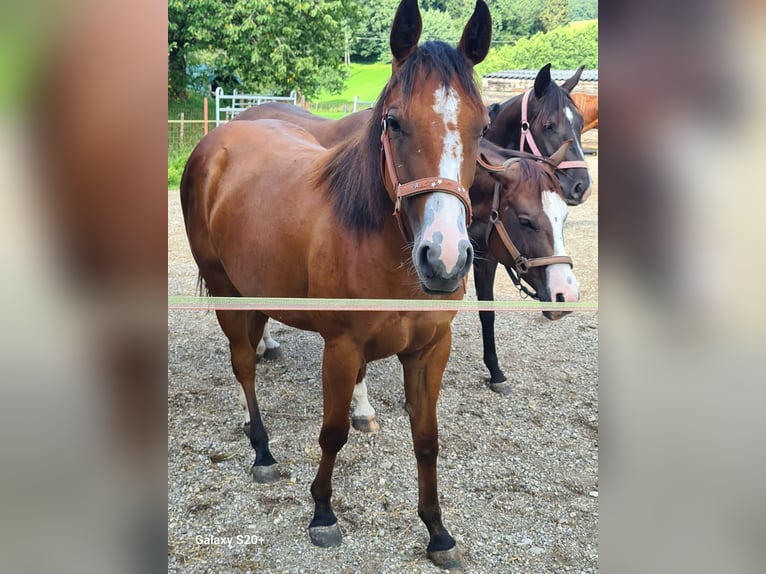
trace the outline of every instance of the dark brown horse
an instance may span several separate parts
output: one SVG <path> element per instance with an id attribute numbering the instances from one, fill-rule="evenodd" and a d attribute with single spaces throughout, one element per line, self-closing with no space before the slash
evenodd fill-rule
<path id="1" fill-rule="evenodd" d="M 489 120 L 473 77 L 473 65 L 483 60 L 489 48 L 492 24 L 486 3 L 479 0 L 456 49 L 438 41 L 418 45 L 422 23 L 416 0 L 401 0 L 391 29 L 392 75 L 377 102 L 368 124 L 346 147 L 326 150 L 302 128 L 276 120 L 228 123 L 205 136 L 189 158 L 181 184 L 181 201 L 191 249 L 210 294 L 217 296 L 352 298 L 426 298 L 461 299 L 473 254 L 467 231 L 471 211 L 467 190 L 474 178 L 479 140 Z M 308 530 L 315 545 L 339 545 L 342 537 L 331 504 L 331 478 L 337 454 L 346 442 L 349 429 L 348 411 L 355 385 L 368 362 L 396 354 L 402 364 L 418 474 L 419 494 L 418 513 L 429 531 L 428 555 L 437 565 L 448 568 L 462 567 L 458 548 L 442 522 L 437 487 L 438 438 L 436 408 L 442 377 L 450 353 L 452 312 L 355 312 L 274 310 L 216 312 L 220 324 L 230 343 L 233 370 L 245 394 L 252 425 L 250 437 L 256 456 L 252 472 L 257 481 L 272 481 L 280 477 L 259 412 L 255 389 L 255 349 L 269 316 L 297 328 L 319 332 L 325 341 L 322 366 L 323 422 L 319 440 L 323 455 L 311 489 L 316 508 Z"/>
<path id="2" fill-rule="evenodd" d="M 577 205 L 588 199 L 592 186 L 581 144 L 583 118 L 569 94 L 578 83 L 584 67 L 579 67 L 572 76 L 560 86 L 552 81 L 550 71 L 551 65 L 547 64 L 539 70 L 532 88 L 500 104 L 489 106 L 491 125 L 484 138 L 505 148 L 529 152 L 541 157 L 550 157 L 564 141 L 572 140 L 572 144 L 559 170 L 559 177 L 568 205 Z"/>

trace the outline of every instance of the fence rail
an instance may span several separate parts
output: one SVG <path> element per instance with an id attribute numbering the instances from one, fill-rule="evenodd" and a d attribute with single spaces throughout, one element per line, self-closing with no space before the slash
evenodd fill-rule
<path id="1" fill-rule="evenodd" d="M 191 147 L 195 146 L 209 130 L 228 121 L 237 114 L 252 106 L 271 101 L 280 101 L 292 103 L 315 113 L 324 113 L 330 117 L 339 117 L 373 106 L 376 102 L 362 100 L 356 95 L 352 101 L 341 103 L 336 102 L 330 103 L 299 101 L 299 96 L 294 92 L 288 97 L 275 96 L 260 94 L 239 94 L 235 92 L 226 96 L 219 87 L 221 98 L 216 100 L 216 107 L 214 111 L 211 104 L 210 115 L 217 114 L 217 121 L 207 115 L 208 105 L 206 97 L 202 109 L 189 107 L 183 110 L 175 110 L 175 117 L 168 119 L 168 152 L 186 151 Z"/>
<path id="2" fill-rule="evenodd" d="M 223 89 L 219 87 L 215 91 L 216 99 L 216 128 L 221 124 L 221 114 L 225 113 L 225 118 L 224 122 L 228 121 L 239 113 L 255 105 L 259 105 L 266 102 L 289 102 L 297 106 L 297 92 L 293 90 L 289 97 L 284 97 L 261 94 L 238 94 L 235 89 L 231 95 L 224 94 Z M 227 101 L 231 101 L 230 105 L 222 105 Z"/>

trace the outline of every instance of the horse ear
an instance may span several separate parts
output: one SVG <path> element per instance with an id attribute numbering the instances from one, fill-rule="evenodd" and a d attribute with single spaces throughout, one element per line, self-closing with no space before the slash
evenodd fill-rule
<path id="1" fill-rule="evenodd" d="M 487 109 L 488 115 L 491 123 L 494 119 L 500 110 L 501 106 L 501 104 L 497 103 L 493 103 L 486 107 L 488 108 Z"/>
<path id="2" fill-rule="evenodd" d="M 465 27 L 457 49 L 461 52 L 475 65 L 484 60 L 490 48 L 492 28 L 492 21 L 488 6 L 483 0 L 477 0 L 474 11 L 471 17 Z"/>
<path id="3" fill-rule="evenodd" d="M 569 93 L 578 83 L 585 66 L 578 67 L 574 74 L 561 85 L 562 89 Z"/>
<path id="4" fill-rule="evenodd" d="M 418 6 L 417 0 L 402 0 L 397 9 L 394 19 L 390 35 L 390 46 L 393 57 L 392 65 L 395 72 L 405 59 L 414 52 L 418 44 L 422 29 L 422 21 Z"/>
<path id="5" fill-rule="evenodd" d="M 550 162 L 557 166 L 563 161 L 569 147 L 573 141 L 572 138 L 564 141 L 560 147 L 557 150 L 549 159 Z"/>
<path id="6" fill-rule="evenodd" d="M 537 98 L 541 97 L 545 90 L 551 82 L 551 77 L 550 70 L 552 64 L 548 63 L 540 69 L 536 77 L 534 85 L 534 91 Z"/>

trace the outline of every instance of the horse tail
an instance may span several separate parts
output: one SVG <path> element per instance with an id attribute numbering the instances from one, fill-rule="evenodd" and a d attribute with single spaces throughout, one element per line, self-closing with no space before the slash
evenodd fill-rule
<path id="1" fill-rule="evenodd" d="M 206 283 L 204 278 L 201 273 L 198 273 L 197 284 L 197 295 L 203 297 L 207 297 L 211 296 L 209 288 Z"/>

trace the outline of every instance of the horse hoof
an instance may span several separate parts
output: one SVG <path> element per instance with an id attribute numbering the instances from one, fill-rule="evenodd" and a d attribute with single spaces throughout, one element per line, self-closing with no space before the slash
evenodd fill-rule
<path id="1" fill-rule="evenodd" d="M 354 429 L 364 433 L 377 433 L 380 429 L 380 428 L 375 416 L 360 416 L 358 417 L 352 417 L 351 422 Z"/>
<path id="2" fill-rule="evenodd" d="M 273 464 L 268 466 L 254 466 L 251 468 L 251 472 L 254 482 L 259 483 L 272 483 L 277 481 L 281 478 L 279 469 L 276 464 Z"/>
<path id="3" fill-rule="evenodd" d="M 326 548 L 340 545 L 342 541 L 342 534 L 337 522 L 328 526 L 318 526 L 310 527 L 309 530 L 310 537 L 313 544 L 319 547 Z"/>
<path id="4" fill-rule="evenodd" d="M 512 394 L 513 389 L 510 383 L 506 381 L 503 382 L 495 383 L 490 382 L 489 386 L 490 390 L 499 394 L 505 396 Z"/>
<path id="5" fill-rule="evenodd" d="M 282 352 L 281 347 L 276 347 L 274 348 L 267 348 L 264 353 L 262 357 L 263 360 L 276 360 L 282 358 Z"/>
<path id="6" fill-rule="evenodd" d="M 457 572 L 463 572 L 463 563 L 461 554 L 456 545 L 451 548 L 452 549 L 432 551 L 428 551 L 427 554 L 430 560 L 437 566 L 450 571 L 450 573 Z"/>

